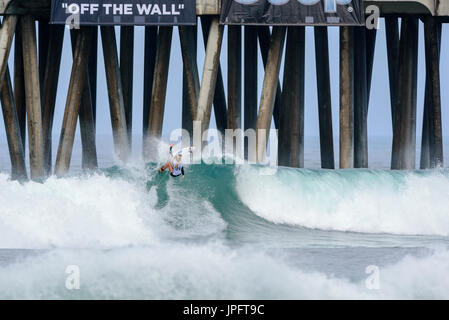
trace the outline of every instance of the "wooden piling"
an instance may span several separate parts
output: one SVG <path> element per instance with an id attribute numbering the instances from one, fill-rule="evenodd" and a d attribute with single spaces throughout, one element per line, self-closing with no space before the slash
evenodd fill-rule
<path id="1" fill-rule="evenodd" d="M 257 161 L 264 164 L 266 156 L 266 150 L 273 114 L 276 92 L 279 79 L 279 74 L 282 57 L 282 54 L 285 41 L 286 27 L 280 26 L 275 26 L 273 29 L 265 70 L 265 75 L 262 88 L 262 94 L 260 102 L 259 113 L 257 121 Z"/>
<path id="2" fill-rule="evenodd" d="M 266 68 L 271 39 L 271 35 L 270 31 L 269 26 L 259 26 L 258 29 L 258 36 L 261 53 L 264 68 Z M 276 129 L 279 129 L 280 125 L 280 115 L 282 91 L 281 90 L 280 81 L 278 80 L 276 91 L 275 101 L 273 113 L 273 117 Z"/>
<path id="3" fill-rule="evenodd" d="M 340 111 L 339 115 L 340 119 L 340 144 L 339 165 L 341 169 L 349 168 L 353 168 L 354 159 L 353 154 L 354 147 L 353 144 L 353 138 L 354 126 L 353 122 L 354 110 L 354 84 L 353 77 L 354 55 L 353 46 L 354 36 L 352 27 L 340 27 Z"/>
<path id="4" fill-rule="evenodd" d="M 85 27 L 90 29 L 89 34 L 88 54 L 86 70 L 83 81 L 84 85 L 81 101 L 81 105 L 79 109 L 79 119 L 82 148 L 82 168 L 85 170 L 95 170 L 98 166 L 96 145 L 94 112 L 91 91 L 89 75 L 90 71 L 89 67 L 90 55 L 92 51 L 91 44 L 92 43 L 91 38 L 97 27 Z M 72 50 L 73 56 L 75 56 L 75 51 L 79 30 L 71 30 Z"/>
<path id="5" fill-rule="evenodd" d="M 367 127 L 368 100 L 367 91 L 367 63 L 366 40 L 366 29 L 364 26 L 354 28 L 354 109 L 354 168 L 368 168 L 368 150 Z"/>
<path id="6" fill-rule="evenodd" d="M 316 70 L 317 78 L 318 103 L 320 135 L 321 165 L 322 168 L 331 169 L 335 169 L 334 158 L 333 138 L 332 117 L 331 95 L 330 80 L 329 56 L 327 27 L 314 27 L 315 39 Z"/>
<path id="7" fill-rule="evenodd" d="M 146 26 L 145 29 L 145 41 L 144 64 L 144 81 L 143 114 L 143 139 L 145 140 L 147 136 L 148 132 L 149 122 L 149 118 L 151 106 L 151 101 L 156 57 L 157 48 L 158 30 L 158 26 Z M 143 149 L 145 145 L 143 142 Z"/>
<path id="8" fill-rule="evenodd" d="M 149 116 L 149 122 L 148 135 L 145 140 L 145 159 L 150 160 L 157 160 L 157 139 L 160 139 L 162 132 L 167 85 L 171 48 L 173 27 L 161 26 L 159 29 L 159 33 L 157 45 L 156 61 L 153 84 L 150 115 Z"/>
<path id="9" fill-rule="evenodd" d="M 36 33 L 35 21 L 32 16 L 26 15 L 22 17 L 22 41 L 24 65 L 26 105 L 28 122 L 28 133 L 30 164 L 31 179 L 41 179 L 44 175 L 43 138 L 41 111 L 41 102 L 39 78 L 37 50 Z"/>
<path id="10" fill-rule="evenodd" d="M 430 134 L 429 130 L 430 126 L 429 121 L 429 110 L 431 109 L 430 92 L 430 87 L 428 83 L 427 77 L 426 75 L 425 92 L 423 114 L 422 132 L 421 143 L 420 165 L 420 169 L 427 169 L 431 168 L 430 155 Z"/>
<path id="11" fill-rule="evenodd" d="M 197 62 L 197 29 L 193 26 L 179 26 L 179 32 L 182 56 L 183 58 L 183 69 L 185 79 L 186 109 L 186 114 L 183 123 L 183 128 L 188 127 L 190 132 L 192 129 L 192 120 L 195 116 L 200 86 Z"/>
<path id="12" fill-rule="evenodd" d="M 400 43 L 398 85 L 397 108 L 395 114 L 393 144 L 391 169 L 404 169 L 411 170 L 415 169 L 416 135 L 416 107 L 417 85 L 417 70 L 418 48 L 418 20 L 414 17 L 406 17 L 402 19 Z"/>
<path id="13" fill-rule="evenodd" d="M 21 137 L 24 151 L 25 150 L 26 138 L 26 111 L 25 92 L 24 71 L 23 58 L 22 37 L 21 18 L 18 18 L 16 28 L 14 46 L 15 44 L 14 53 L 14 97 Z"/>
<path id="14" fill-rule="evenodd" d="M 121 161 L 125 161 L 129 155 L 129 151 L 128 134 L 126 120 L 122 84 L 118 57 L 115 31 L 114 27 L 106 26 L 100 26 L 104 58 L 109 100 L 112 127 L 115 151 Z"/>
<path id="15" fill-rule="evenodd" d="M 191 138 L 193 136 L 193 119 L 195 118 L 196 106 L 198 98 L 200 84 L 199 83 L 199 77 L 197 63 L 197 26 L 179 26 L 179 32 L 181 47 L 181 51 L 183 59 L 183 89 L 182 112 L 182 128 L 188 132 Z M 186 143 L 185 147 L 191 146 L 191 140 L 187 145 Z"/>
<path id="16" fill-rule="evenodd" d="M 387 54 L 388 62 L 389 83 L 390 89 L 390 101 L 391 109 L 392 127 L 394 133 L 394 123 L 395 113 L 397 102 L 398 79 L 399 53 L 399 36 L 398 17 L 385 17 L 386 35 Z"/>
<path id="17" fill-rule="evenodd" d="M 244 26 L 244 129 L 245 131 L 249 129 L 256 130 L 258 108 L 258 54 L 257 33 L 258 27 L 252 26 Z M 248 160 L 248 139 L 244 137 L 244 156 L 245 160 Z"/>
<path id="18" fill-rule="evenodd" d="M 215 91 L 213 94 L 213 102 L 215 118 L 216 122 L 217 130 L 223 135 L 227 126 L 227 114 L 226 97 L 224 87 L 221 65 L 219 59 L 218 61 L 217 75 L 215 82 Z M 215 24 L 215 17 L 205 15 L 201 17 L 201 23 L 202 27 L 204 44 L 205 48 L 207 48 L 209 42 L 210 36 L 210 31 L 214 22 Z M 220 51 L 218 54 L 218 60 L 220 57 Z M 221 29 L 221 34 L 223 31 Z M 221 49 L 221 43 L 220 46 Z"/>
<path id="19" fill-rule="evenodd" d="M 426 59 L 426 85 L 424 113 L 422 140 L 422 150 L 421 163 L 420 167 L 423 169 L 430 168 L 434 168 L 443 165 L 443 144 L 441 118 L 441 104 L 440 81 L 440 57 L 441 35 L 441 24 L 436 21 L 434 17 L 424 17 L 424 31 Z"/>
<path id="20" fill-rule="evenodd" d="M 50 38 L 49 40 L 50 26 L 48 20 L 42 19 L 38 21 L 38 49 L 39 71 L 39 78 L 41 86 L 41 96 L 43 96 L 44 78 L 48 56 L 49 44 Z"/>
<path id="21" fill-rule="evenodd" d="M 92 27 L 92 31 L 90 49 L 88 65 L 88 75 L 90 87 L 90 91 L 91 97 L 92 107 L 94 123 L 94 130 L 95 128 L 96 119 L 97 101 L 97 82 L 98 60 L 98 27 Z"/>
<path id="22" fill-rule="evenodd" d="M 24 151 L 17 114 L 11 82 L 8 66 L 5 71 L 4 79 L 2 82 L 2 86 L 0 89 L 0 97 L 8 144 L 11 163 L 11 180 L 27 180 L 27 175 Z"/>
<path id="23" fill-rule="evenodd" d="M 374 62 L 374 58 L 376 43 L 377 33 L 377 29 L 373 28 L 375 29 L 366 29 L 366 52 L 367 68 L 366 66 L 367 72 L 367 105 L 369 109 L 369 105 L 371 89 L 372 78 Z"/>
<path id="24" fill-rule="evenodd" d="M 11 49 L 12 43 L 13 38 L 17 22 L 17 15 L 8 15 L 4 17 L 3 22 L 0 29 L 0 87 L 1 87 L 5 78 L 4 76 L 8 65 L 8 61 Z"/>
<path id="25" fill-rule="evenodd" d="M 71 76 L 65 109 L 59 144 L 55 166 L 55 174 L 58 176 L 64 176 L 69 170 L 77 122 L 82 97 L 86 84 L 87 76 L 86 78 L 89 50 L 88 46 L 90 39 L 90 28 L 82 28 L 77 36 Z"/>
<path id="26" fill-rule="evenodd" d="M 285 57 L 282 99 L 282 104 L 280 118 L 280 127 L 278 137 L 278 164 L 282 166 L 299 167 L 304 167 L 304 122 L 305 66 L 305 27 L 288 27 L 287 39 Z"/>
<path id="27" fill-rule="evenodd" d="M 82 146 L 82 168 L 85 170 L 95 170 L 98 166 L 97 154 L 96 145 L 94 112 L 90 87 L 89 83 L 88 68 L 87 69 L 84 82 L 84 88 L 82 97 L 81 102 L 81 107 L 79 111 L 79 116 L 80 130 Z"/>
<path id="28" fill-rule="evenodd" d="M 120 68 L 122 81 L 125 115 L 128 135 L 129 145 L 131 148 L 132 144 L 132 124 L 133 102 L 133 83 L 134 51 L 134 26 L 122 26 L 120 30 Z"/>
<path id="29" fill-rule="evenodd" d="M 183 67 L 183 71 L 182 98 L 182 129 L 187 131 L 188 132 L 190 137 L 194 136 L 193 135 L 193 120 L 191 112 L 191 105 L 189 101 L 189 96 L 188 87 L 185 69 Z"/>
<path id="30" fill-rule="evenodd" d="M 202 132 L 205 132 L 209 127 L 211 114 L 212 104 L 216 90 L 216 85 L 219 66 L 221 48 L 223 36 L 223 26 L 219 24 L 218 18 L 214 17 L 211 22 L 208 37 L 206 49 L 206 53 L 202 77 L 201 85 L 199 93 L 198 104 L 196 115 L 196 120 L 201 122 Z M 218 121 L 217 126 L 218 128 Z"/>
<path id="31" fill-rule="evenodd" d="M 227 118 L 228 122 L 227 129 L 242 129 L 241 116 L 242 83 L 241 79 L 242 69 L 242 43 L 241 26 L 229 26 L 228 29 L 228 113 Z"/>
<path id="32" fill-rule="evenodd" d="M 242 95 L 242 43 L 241 26 L 237 25 L 230 25 L 228 28 L 228 100 L 227 129 L 231 129 L 235 132 L 236 130 L 240 131 L 242 127 L 242 118 L 241 114 L 242 102 L 241 103 Z M 241 145 L 240 137 L 237 135 L 233 135 L 232 142 L 232 149 L 228 149 L 236 158 L 241 154 L 237 147 Z M 225 146 L 225 148 L 231 148 L 230 144 L 229 146 Z M 226 142 L 230 143 L 231 141 Z"/>
<path id="33" fill-rule="evenodd" d="M 44 167 L 46 175 L 50 175 L 52 167 L 52 132 L 54 115 L 60 68 L 64 34 L 64 26 L 56 25 L 52 25 L 49 31 L 48 39 L 47 58 L 44 60 L 48 61 L 43 72 L 42 95 L 42 122 L 44 157 Z"/>
<path id="34" fill-rule="evenodd" d="M 8 63 L 8 59 L 12 44 L 12 36 L 16 28 L 18 17 L 5 17 L 3 21 L 5 24 L 1 26 L 0 35 L 0 51 L 2 67 L 2 79 L 0 79 L 0 98 L 9 152 L 11 164 L 11 179 L 23 181 L 27 179 L 27 174 L 25 162 L 25 147 L 22 141 L 21 129 L 19 124 L 12 86 Z M 20 39 L 15 41 L 21 41 L 21 37 Z"/>

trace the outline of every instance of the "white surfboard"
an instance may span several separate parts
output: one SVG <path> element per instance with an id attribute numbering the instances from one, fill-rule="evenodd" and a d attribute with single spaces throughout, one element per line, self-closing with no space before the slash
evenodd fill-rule
<path id="1" fill-rule="evenodd" d="M 183 148 L 176 151 L 172 150 L 169 153 L 169 154 L 171 158 L 175 156 L 175 155 L 180 153 L 184 156 L 191 154 L 193 154 L 193 152 L 195 149 L 195 147 L 185 147 L 187 148 Z"/>

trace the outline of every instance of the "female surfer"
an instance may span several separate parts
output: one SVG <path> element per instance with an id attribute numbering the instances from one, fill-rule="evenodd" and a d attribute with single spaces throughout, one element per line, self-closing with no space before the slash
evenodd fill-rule
<path id="1" fill-rule="evenodd" d="M 184 178 L 184 165 L 182 161 L 182 150 L 181 150 L 170 160 L 163 166 L 159 169 L 160 173 L 164 171 L 168 168 L 171 176 L 173 177 L 177 177 L 181 176 L 181 178 Z M 170 154 L 172 151 L 172 144 L 170 147 Z"/>

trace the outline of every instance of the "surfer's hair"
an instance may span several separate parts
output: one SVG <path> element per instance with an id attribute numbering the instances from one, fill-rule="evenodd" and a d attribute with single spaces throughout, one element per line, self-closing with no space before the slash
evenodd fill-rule
<path id="1" fill-rule="evenodd" d="M 182 157 L 182 153 L 177 153 L 174 158 L 176 160 L 175 167 L 175 168 L 179 168 L 178 167 L 181 161 Z"/>

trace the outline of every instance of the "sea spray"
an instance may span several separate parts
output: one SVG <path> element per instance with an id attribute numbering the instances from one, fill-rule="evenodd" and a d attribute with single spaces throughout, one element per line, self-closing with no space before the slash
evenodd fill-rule
<path id="1" fill-rule="evenodd" d="M 151 209 L 145 206 L 146 195 L 144 191 L 122 179 L 112 179 L 100 174 L 59 179 L 51 177 L 44 183 L 29 182 L 23 184 L 9 181 L 7 175 L 0 173 L 0 200 L 2 204 L 0 211 L 0 248 L 7 248 L 91 247 L 100 247 L 123 246 L 134 244 L 149 244 L 154 240 L 151 230 L 145 226 L 143 214 L 151 215 Z"/>

